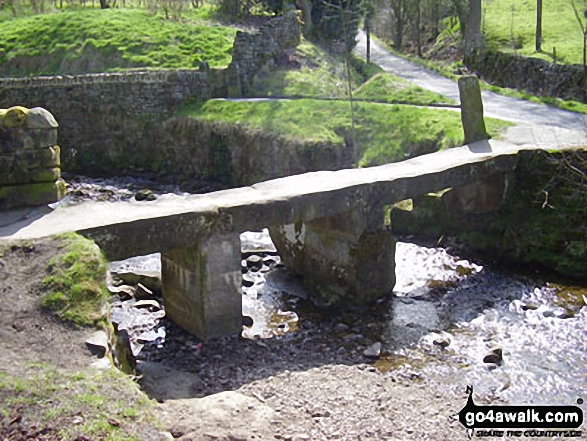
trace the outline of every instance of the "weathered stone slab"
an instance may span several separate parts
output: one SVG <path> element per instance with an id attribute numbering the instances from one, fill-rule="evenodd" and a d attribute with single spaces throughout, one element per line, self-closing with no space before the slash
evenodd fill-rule
<path id="1" fill-rule="evenodd" d="M 9 173 L 14 170 L 28 170 L 42 168 L 51 168 L 60 166 L 60 150 L 59 146 L 53 146 L 35 150 L 21 150 L 17 151 L 12 154 L 0 154 L 0 170 Z"/>
<path id="2" fill-rule="evenodd" d="M 239 234 L 231 234 L 210 236 L 202 238 L 193 246 L 169 250 L 162 253 L 162 285 L 166 314 L 176 323 L 188 331 L 205 340 L 216 337 L 237 333 L 242 330 L 242 297 L 240 292 L 241 271 L 240 267 L 241 257 Z"/>
<path id="3" fill-rule="evenodd" d="M 42 205 L 52 203 L 61 199 L 65 194 L 65 183 L 62 179 L 54 182 L 47 182 L 18 185 L 10 185 L 0 186 L 0 209 L 5 210 L 17 207 Z"/>

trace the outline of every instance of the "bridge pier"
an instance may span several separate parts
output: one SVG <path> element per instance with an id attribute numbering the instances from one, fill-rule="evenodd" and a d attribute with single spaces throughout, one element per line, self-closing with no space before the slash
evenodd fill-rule
<path id="1" fill-rule="evenodd" d="M 162 252 L 162 279 L 163 297 L 167 316 L 189 332 L 204 340 L 225 335 L 238 334 L 242 329 L 241 265 L 240 239 L 238 232 L 230 234 L 207 236 L 190 246 Z"/>
<path id="2" fill-rule="evenodd" d="M 340 214 L 307 222 L 279 226 L 270 228 L 270 234 L 285 265 L 290 269 L 303 276 L 305 285 L 318 296 L 317 301 L 325 305 L 348 306 L 357 306 L 366 304 L 391 291 L 395 284 L 395 238 L 384 226 L 383 209 L 378 209 L 368 214 L 358 209 Z"/>

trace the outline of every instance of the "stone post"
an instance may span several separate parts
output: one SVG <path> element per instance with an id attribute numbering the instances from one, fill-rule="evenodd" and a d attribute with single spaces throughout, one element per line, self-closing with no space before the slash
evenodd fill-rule
<path id="1" fill-rule="evenodd" d="M 480 88 L 478 79 L 474 76 L 463 76 L 458 79 L 458 83 L 461 106 L 461 118 L 464 132 L 465 144 L 469 144 L 477 141 L 486 140 L 490 138 L 487 132 L 483 116 L 483 106 Z"/>
<path id="2" fill-rule="evenodd" d="M 240 240 L 238 233 L 203 237 L 197 244 L 183 248 L 162 252 L 162 284 L 165 309 L 169 318 L 189 332 L 204 340 L 239 333 L 242 329 L 241 260 Z"/>
<path id="3" fill-rule="evenodd" d="M 42 108 L 29 109 L 18 106 L 7 109 L 0 109 L 0 210 L 29 206 L 42 205 L 55 202 L 62 198 L 65 193 L 65 182 L 61 179 L 60 166 L 60 150 L 57 144 L 57 129 L 58 125 L 51 113 Z"/>
<path id="4" fill-rule="evenodd" d="M 349 212 L 304 223 L 286 225 L 270 228 L 271 236 L 286 267 L 303 276 L 305 285 L 317 296 L 318 303 L 343 307 L 364 305 L 392 291 L 395 284 L 395 238 L 383 225 L 384 218 L 382 210 L 377 210 L 374 218 L 369 219 L 360 209 Z"/>

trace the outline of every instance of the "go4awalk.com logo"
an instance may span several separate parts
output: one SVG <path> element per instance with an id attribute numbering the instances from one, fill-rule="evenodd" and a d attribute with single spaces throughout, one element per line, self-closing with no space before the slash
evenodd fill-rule
<path id="1" fill-rule="evenodd" d="M 582 409 L 575 405 L 561 406 L 538 406 L 530 405 L 524 406 L 494 405 L 478 406 L 473 402 L 473 386 L 468 386 L 466 391 L 469 395 L 466 406 L 458 413 L 459 420 L 467 429 L 469 440 L 474 434 L 478 437 L 569 437 L 581 437 L 582 433 L 578 430 L 573 430 L 581 426 L 583 419 Z M 577 403 L 582 404 L 583 400 L 578 398 Z"/>

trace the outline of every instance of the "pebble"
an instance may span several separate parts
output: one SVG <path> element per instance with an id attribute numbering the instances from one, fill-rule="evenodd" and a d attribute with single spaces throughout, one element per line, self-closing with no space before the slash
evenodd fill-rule
<path id="1" fill-rule="evenodd" d="M 489 352 L 484 356 L 483 361 L 485 363 L 498 365 L 502 365 L 501 364 L 503 360 L 503 353 L 501 348 L 496 347 L 489 350 Z"/>
<path id="2" fill-rule="evenodd" d="M 382 345 L 380 342 L 376 342 L 363 351 L 363 355 L 370 358 L 377 358 L 379 357 L 381 353 Z"/>

